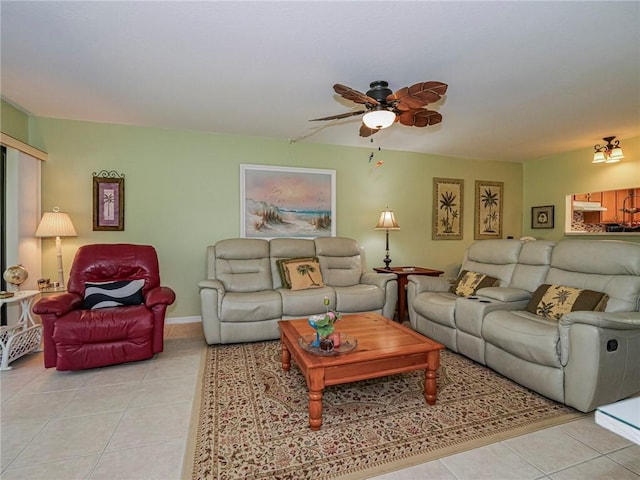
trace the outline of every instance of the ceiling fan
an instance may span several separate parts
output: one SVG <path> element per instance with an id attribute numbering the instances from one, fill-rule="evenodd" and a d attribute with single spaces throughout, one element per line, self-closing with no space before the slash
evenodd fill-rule
<path id="1" fill-rule="evenodd" d="M 388 87 L 388 81 L 375 81 L 370 83 L 370 88 L 365 94 L 346 86 L 339 84 L 333 86 L 335 92 L 346 99 L 365 106 L 367 110 L 362 110 L 309 120 L 313 121 L 322 121 L 340 119 L 365 114 L 360 129 L 360 136 L 367 137 L 382 129 L 390 126 L 396 121 L 407 126 L 424 127 L 442 122 L 442 115 L 437 112 L 424 108 L 427 104 L 437 102 L 446 93 L 448 85 L 444 83 L 435 81 L 417 83 L 409 87 L 405 87 L 393 93 Z"/>

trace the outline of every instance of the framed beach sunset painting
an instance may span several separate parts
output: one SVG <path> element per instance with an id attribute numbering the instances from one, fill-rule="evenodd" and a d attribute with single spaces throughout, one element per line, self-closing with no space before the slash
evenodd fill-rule
<path id="1" fill-rule="evenodd" d="M 287 237 L 308 238 L 336 236 L 336 191 L 335 170 L 241 164 L 240 168 L 241 216 L 241 237 L 252 238 L 268 238 Z"/>

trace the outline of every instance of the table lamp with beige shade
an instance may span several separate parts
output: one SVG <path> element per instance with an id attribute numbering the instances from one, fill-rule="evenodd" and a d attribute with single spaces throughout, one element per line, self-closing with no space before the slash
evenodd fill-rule
<path id="1" fill-rule="evenodd" d="M 373 230 L 386 230 L 386 255 L 384 259 L 385 268 L 389 268 L 391 261 L 389 254 L 389 230 L 401 230 L 397 222 L 393 211 L 390 211 L 388 206 L 385 211 L 382 211 L 379 220 Z"/>
<path id="2" fill-rule="evenodd" d="M 44 238 L 55 237 L 56 241 L 56 245 L 58 272 L 58 281 L 60 289 L 64 288 L 64 279 L 61 242 L 61 237 L 76 237 L 77 233 L 68 214 L 60 211 L 59 207 L 54 207 L 52 212 L 47 212 L 43 215 L 35 234 L 36 237 Z"/>

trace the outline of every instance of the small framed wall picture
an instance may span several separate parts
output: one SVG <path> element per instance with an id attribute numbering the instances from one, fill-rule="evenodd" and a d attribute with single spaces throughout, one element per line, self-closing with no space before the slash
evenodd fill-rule
<path id="1" fill-rule="evenodd" d="M 98 173 L 93 172 L 93 231 L 124 231 L 124 174 L 120 174 L 114 171 L 109 171 L 103 170 Z"/>
<path id="2" fill-rule="evenodd" d="M 554 205 L 549 205 L 547 206 L 537 206 L 531 208 L 531 229 L 550 229 L 554 228 Z"/>

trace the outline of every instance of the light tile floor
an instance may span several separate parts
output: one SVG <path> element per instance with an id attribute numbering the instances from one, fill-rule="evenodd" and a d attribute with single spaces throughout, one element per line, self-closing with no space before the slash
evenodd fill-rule
<path id="1" fill-rule="evenodd" d="M 60 372 L 43 368 L 41 354 L 31 354 L 12 363 L 13 369 L 0 374 L 1 422 L 1 480 L 36 479 L 59 480 L 84 479 L 133 480 L 137 479 L 176 480 L 180 478 L 201 352 L 204 345 L 200 324 L 170 324 L 165 327 L 165 351 L 151 360 L 99 369 L 75 372 Z M 640 479 L 640 447 L 596 425 L 591 414 L 586 418 L 398 471 L 375 477 L 379 480 L 454 479 Z"/>

